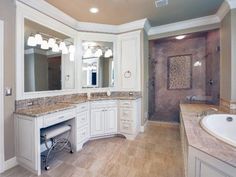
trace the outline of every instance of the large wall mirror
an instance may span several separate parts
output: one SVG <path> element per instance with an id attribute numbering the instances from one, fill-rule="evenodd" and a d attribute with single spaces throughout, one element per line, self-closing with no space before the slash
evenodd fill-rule
<path id="1" fill-rule="evenodd" d="M 48 28 L 33 21 L 26 19 L 24 21 L 24 92 L 29 92 L 50 91 L 54 90 L 75 89 L 75 49 L 74 40 L 70 37 L 61 33 Z"/>
<path id="2" fill-rule="evenodd" d="M 82 54 L 83 52 L 82 59 L 82 88 L 103 88 L 114 87 L 114 68 L 113 47 L 113 42 L 90 41 L 84 41 L 86 40 L 82 41 Z"/>

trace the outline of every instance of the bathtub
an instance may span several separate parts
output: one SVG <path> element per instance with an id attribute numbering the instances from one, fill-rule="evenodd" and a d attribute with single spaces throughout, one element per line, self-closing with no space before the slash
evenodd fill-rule
<path id="1" fill-rule="evenodd" d="M 214 115 L 209 115 L 204 117 L 201 121 L 201 125 L 203 128 L 205 130 L 212 135 L 221 140 L 235 147 L 236 147 L 236 115 L 224 114 L 212 114 Z"/>

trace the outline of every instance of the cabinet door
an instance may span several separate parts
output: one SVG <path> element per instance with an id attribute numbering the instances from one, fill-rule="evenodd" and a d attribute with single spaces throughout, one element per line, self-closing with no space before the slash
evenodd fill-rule
<path id="1" fill-rule="evenodd" d="M 105 131 L 104 120 L 105 122 L 104 117 L 104 110 L 102 109 L 92 109 L 91 112 L 91 136 L 98 136 L 104 134 Z"/>
<path id="2" fill-rule="evenodd" d="M 116 133 L 117 131 L 117 108 L 109 108 L 109 109 L 105 111 L 105 133 Z"/>
<path id="3" fill-rule="evenodd" d="M 140 90 L 140 64 L 141 60 L 140 53 L 140 32 L 129 32 L 131 33 L 122 34 L 120 37 L 120 45 L 121 51 L 120 49 L 121 55 L 121 81 L 122 89 L 125 90 Z"/>

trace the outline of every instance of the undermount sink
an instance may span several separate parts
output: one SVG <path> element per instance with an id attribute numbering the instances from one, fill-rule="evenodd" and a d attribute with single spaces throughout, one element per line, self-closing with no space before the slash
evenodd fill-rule
<path id="1" fill-rule="evenodd" d="M 206 131 L 215 137 L 235 147 L 236 147 L 236 115 L 226 114 L 212 114 L 214 115 L 209 115 L 204 117 L 201 121 L 201 125 L 205 131 Z"/>

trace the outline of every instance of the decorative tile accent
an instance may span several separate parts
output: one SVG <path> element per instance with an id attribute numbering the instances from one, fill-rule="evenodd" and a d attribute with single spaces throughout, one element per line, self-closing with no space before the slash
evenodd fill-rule
<path id="1" fill-rule="evenodd" d="M 191 54 L 189 55 L 184 55 L 174 56 L 168 57 L 168 89 L 170 90 L 187 89 L 191 89 L 192 87 L 192 56 Z"/>

